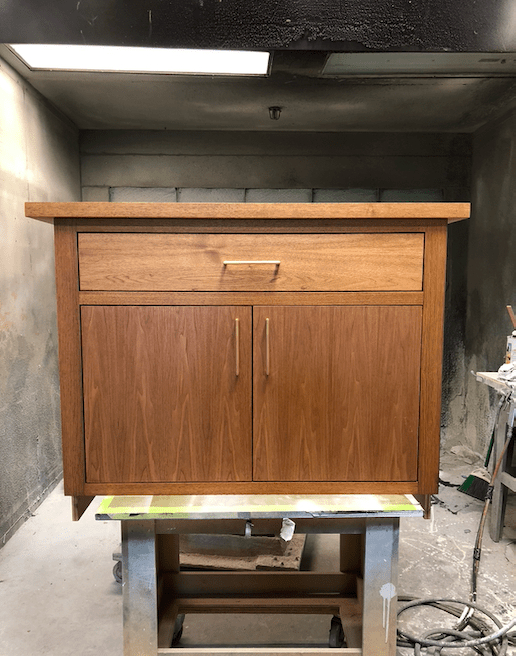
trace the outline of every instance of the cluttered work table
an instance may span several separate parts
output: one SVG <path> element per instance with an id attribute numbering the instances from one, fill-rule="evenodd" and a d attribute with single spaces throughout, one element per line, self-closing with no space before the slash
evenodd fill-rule
<path id="1" fill-rule="evenodd" d="M 485 472 L 485 478 L 488 482 L 486 501 L 491 501 L 491 510 L 489 527 L 491 539 L 496 542 L 500 540 L 503 529 L 507 497 L 508 491 L 516 492 L 516 455 L 514 433 L 514 427 L 516 423 L 516 316 L 511 305 L 506 306 L 514 331 L 507 337 L 507 344 L 504 364 L 495 372 L 472 372 L 475 376 L 477 381 L 486 385 L 497 393 L 500 398 L 493 433 L 484 466 Z M 491 476 L 486 469 L 491 453 L 491 448 L 493 448 L 495 466 Z"/>
<path id="2" fill-rule="evenodd" d="M 96 514 L 98 520 L 122 520 L 122 555 L 124 656 L 156 656 L 162 654 L 269 654 L 334 654 L 335 646 L 350 656 L 396 656 L 396 615 L 399 521 L 401 517 L 421 517 L 424 511 L 412 495 L 227 495 L 193 496 L 110 496 L 103 500 Z M 181 571 L 179 564 L 179 535 L 187 534 L 280 535 L 287 542 L 294 533 L 340 533 L 340 572 L 301 571 Z M 329 627 L 329 648 L 316 648 L 181 648 L 179 643 L 184 615 L 190 613 L 215 613 L 326 614 L 333 616 Z"/>

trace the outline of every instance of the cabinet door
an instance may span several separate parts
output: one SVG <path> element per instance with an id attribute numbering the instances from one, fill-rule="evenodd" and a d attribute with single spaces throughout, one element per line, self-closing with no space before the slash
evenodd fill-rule
<path id="1" fill-rule="evenodd" d="M 253 478 L 260 481 L 417 481 L 421 330 L 421 307 L 370 307 L 262 307 L 254 309 L 254 411 Z"/>
<path id="2" fill-rule="evenodd" d="M 82 307 L 82 330 L 86 471 L 86 482 L 251 481 L 251 309 L 247 307 Z"/>

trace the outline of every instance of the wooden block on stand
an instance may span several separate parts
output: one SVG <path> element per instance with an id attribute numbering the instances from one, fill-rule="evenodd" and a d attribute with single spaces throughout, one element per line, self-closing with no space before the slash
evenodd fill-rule
<path id="1" fill-rule="evenodd" d="M 305 542 L 306 536 L 302 534 L 296 535 L 288 542 L 278 537 L 258 536 L 247 537 L 236 535 L 209 535 L 189 534 L 180 536 L 180 565 L 182 569 L 237 570 L 299 570 Z"/>

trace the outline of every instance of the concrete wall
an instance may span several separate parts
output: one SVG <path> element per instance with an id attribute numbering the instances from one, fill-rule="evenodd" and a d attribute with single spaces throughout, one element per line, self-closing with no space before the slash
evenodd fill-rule
<path id="1" fill-rule="evenodd" d="M 512 328 L 506 307 L 509 303 L 516 309 L 516 114 L 514 113 L 474 134 L 473 146 L 472 191 L 473 213 L 469 227 L 467 274 L 467 318 L 463 357 L 464 363 L 461 381 L 457 383 L 457 390 L 462 386 L 462 394 L 456 400 L 456 414 L 462 416 L 462 440 L 475 450 L 483 452 L 490 437 L 494 411 L 497 401 L 487 387 L 477 382 L 469 371 L 496 371 L 504 361 L 506 338 Z"/>
<path id="2" fill-rule="evenodd" d="M 0 547 L 61 476 L 59 399 L 52 226 L 27 219 L 24 215 L 24 201 L 80 200 L 80 170 L 77 129 L 54 109 L 4 62 L 0 60 L 0 503 Z"/>

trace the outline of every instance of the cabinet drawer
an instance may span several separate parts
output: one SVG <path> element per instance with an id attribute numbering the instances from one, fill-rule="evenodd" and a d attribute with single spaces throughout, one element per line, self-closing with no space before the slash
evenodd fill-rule
<path id="1" fill-rule="evenodd" d="M 80 233 L 79 238 L 79 256 L 80 290 L 95 291 L 420 291 L 422 286 L 424 236 L 418 233 L 336 234 L 196 234 L 102 233 Z"/>

